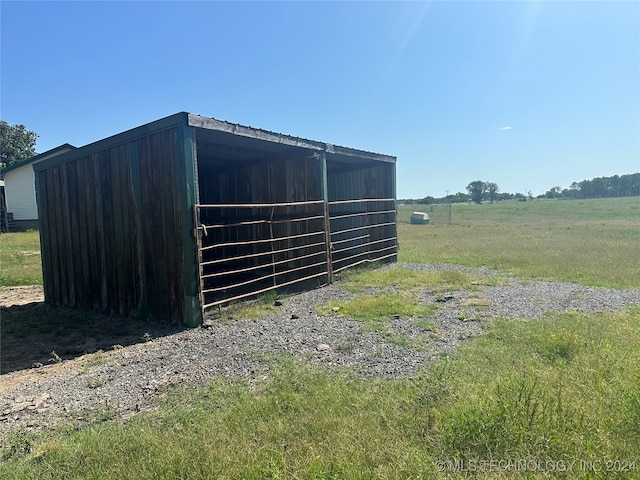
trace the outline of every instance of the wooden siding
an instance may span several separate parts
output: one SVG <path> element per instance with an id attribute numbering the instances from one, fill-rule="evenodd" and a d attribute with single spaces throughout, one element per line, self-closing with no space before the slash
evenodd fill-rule
<path id="1" fill-rule="evenodd" d="M 396 205 L 394 200 L 395 196 L 395 163 L 376 162 L 372 163 L 346 165 L 329 164 L 328 181 L 328 192 L 331 240 L 335 243 L 332 257 L 334 270 L 340 270 L 359 263 L 376 260 L 397 261 Z M 381 199 L 380 201 L 356 202 L 362 199 Z M 338 203 L 348 200 L 357 200 L 352 203 Z M 335 248 L 338 241 L 341 248 Z"/>
<path id="2" fill-rule="evenodd" d="M 119 146 L 51 167 L 38 173 L 40 188 L 41 240 L 45 293 L 47 302 L 120 315 L 135 315 L 139 311 L 141 295 L 139 223 L 131 173 L 131 165 L 128 148 Z"/>
<path id="3" fill-rule="evenodd" d="M 131 141 L 111 145 L 98 151 L 41 169 L 37 174 L 41 223 L 41 241 L 45 295 L 47 302 L 123 316 L 135 316 L 166 321 L 185 322 L 183 238 L 178 181 L 184 174 L 177 157 L 182 146 L 177 144 L 177 128 L 172 128 Z"/>
<path id="4" fill-rule="evenodd" d="M 178 187 L 180 181 L 184 176 L 184 169 L 178 163 L 177 155 L 182 146 L 177 144 L 177 128 L 143 137 L 137 141 L 140 171 L 141 213 L 143 231 L 146 296 L 150 318 L 173 321 L 181 323 L 185 320 L 185 302 L 184 254 L 182 230 L 184 221 L 191 221 L 182 218 L 180 208 L 180 193 Z"/>
<path id="5" fill-rule="evenodd" d="M 244 208 L 212 207 L 200 209 L 200 224 L 213 226 L 202 236 L 203 252 L 203 263 L 214 262 L 227 257 L 227 262 L 211 263 L 204 268 L 205 290 L 213 290 L 219 293 L 208 295 L 207 304 L 280 284 L 290 284 L 309 275 L 319 280 L 321 284 L 328 283 L 322 183 L 322 159 L 303 150 L 277 158 L 270 157 L 256 161 L 241 162 L 231 165 L 212 158 L 198 158 L 200 203 L 204 205 L 227 204 L 275 204 L 269 207 Z M 276 205 L 289 202 L 311 202 L 297 205 Z M 237 286 L 246 282 L 250 287 Z M 225 271 L 238 273 L 223 275 Z M 264 282 L 253 281 L 265 277 Z M 220 228 L 222 224 L 230 227 Z"/>
<path id="6" fill-rule="evenodd" d="M 353 200 L 367 198 L 393 198 L 395 194 L 395 163 L 369 163 L 362 165 L 357 164 L 341 166 L 329 163 L 328 179 L 329 201 Z"/>
<path id="7" fill-rule="evenodd" d="M 298 154 L 247 162 L 238 161 L 235 165 L 223 164 L 214 158 L 198 157 L 199 169 L 200 204 L 229 203 L 274 203 L 322 200 L 322 176 L 320 160 L 312 156 L 307 156 L 305 151 L 301 150 Z"/>

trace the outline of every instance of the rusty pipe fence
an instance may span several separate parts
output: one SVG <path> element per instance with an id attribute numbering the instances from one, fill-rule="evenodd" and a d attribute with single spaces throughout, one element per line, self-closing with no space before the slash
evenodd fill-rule
<path id="1" fill-rule="evenodd" d="M 358 265 L 388 259 L 397 256 L 396 216 L 395 199 L 360 199 L 328 202 L 328 219 L 330 227 L 331 257 L 332 273 L 337 273 L 345 269 Z"/>
<path id="2" fill-rule="evenodd" d="M 318 287 L 332 282 L 334 274 L 354 265 L 388 259 L 397 255 L 395 199 L 365 199 L 327 202 L 322 200 L 280 203 L 195 205 L 195 224 L 199 270 L 200 303 L 204 315 L 205 309 L 304 282 L 316 282 Z"/>

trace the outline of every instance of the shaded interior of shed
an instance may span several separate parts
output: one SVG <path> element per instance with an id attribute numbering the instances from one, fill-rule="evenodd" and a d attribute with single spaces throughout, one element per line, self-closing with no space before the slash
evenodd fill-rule
<path id="1" fill-rule="evenodd" d="M 289 286 L 304 277 L 319 284 L 327 283 L 324 219 L 324 208 L 322 202 L 322 164 L 315 155 L 304 149 L 208 129 L 196 129 L 196 148 L 197 152 L 200 224 L 204 226 L 199 232 L 201 243 L 202 290 L 207 304 L 270 290 L 278 285 Z M 235 205 L 257 205 L 261 206 L 239 207 Z"/>
<path id="2" fill-rule="evenodd" d="M 386 259 L 392 260 L 395 253 L 395 202 L 389 200 L 395 197 L 395 164 L 351 155 L 345 155 L 238 135 L 213 129 L 196 128 L 196 146 L 198 173 L 199 221 L 201 281 L 205 305 L 213 305 L 262 293 L 277 288 L 288 289 L 330 283 L 332 266 L 339 270 L 367 257 L 373 240 L 375 248 L 390 254 Z M 360 199 L 381 199 L 362 203 Z"/>
<path id="3" fill-rule="evenodd" d="M 332 271 L 337 272 L 354 265 L 370 261 L 395 261 L 397 252 L 395 192 L 395 163 L 362 159 L 348 159 L 336 157 L 327 159 L 328 212 L 331 248 Z"/>

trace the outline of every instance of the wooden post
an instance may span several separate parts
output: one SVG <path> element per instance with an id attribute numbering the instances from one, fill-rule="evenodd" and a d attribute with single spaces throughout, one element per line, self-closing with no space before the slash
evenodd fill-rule
<path id="1" fill-rule="evenodd" d="M 320 159 L 321 163 L 322 191 L 322 198 L 324 201 L 323 205 L 324 211 L 324 220 L 325 242 L 327 265 L 328 284 L 334 282 L 333 268 L 331 250 L 331 233 L 330 228 L 328 184 L 328 172 L 326 160 L 326 153 L 322 151 Z"/>
<path id="2" fill-rule="evenodd" d="M 198 234 L 198 230 L 187 220 L 192 216 L 196 228 L 199 222 L 199 211 L 197 207 L 199 203 L 198 180 L 198 167 L 196 147 L 195 128 L 189 126 L 186 114 L 183 119 L 182 126 L 178 128 L 178 151 L 176 157 L 183 160 L 183 171 L 179 173 L 181 199 L 180 204 L 180 210 L 183 220 L 183 229 L 182 233 L 184 249 L 184 288 L 186 324 L 191 327 L 199 325 L 203 322 L 204 302 L 202 294 Z"/>

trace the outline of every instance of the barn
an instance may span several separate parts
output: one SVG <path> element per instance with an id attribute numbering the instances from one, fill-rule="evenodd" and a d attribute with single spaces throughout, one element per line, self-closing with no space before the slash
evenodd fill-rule
<path id="1" fill-rule="evenodd" d="M 329 284 L 341 270 L 368 262 L 392 262 L 397 260 L 395 189 L 395 157 L 309 140 L 181 112 L 34 164 L 46 302 L 117 315 L 199 325 L 206 309 L 272 291 L 311 288 Z"/>

